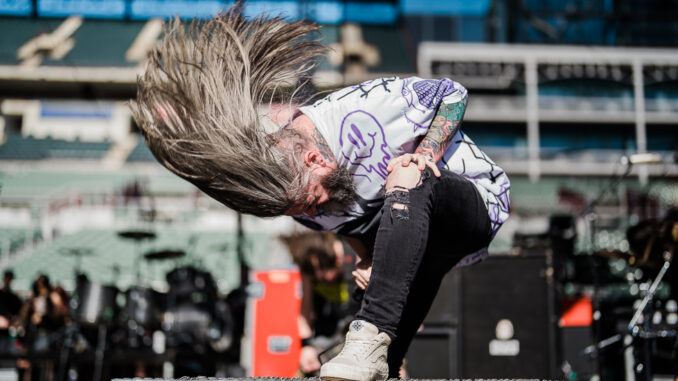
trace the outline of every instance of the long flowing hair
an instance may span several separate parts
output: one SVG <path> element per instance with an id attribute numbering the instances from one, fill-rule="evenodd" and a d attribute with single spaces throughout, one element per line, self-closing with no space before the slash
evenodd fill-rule
<path id="1" fill-rule="evenodd" d="M 288 22 L 279 17 L 269 18 L 262 16 L 249 20 L 244 17 L 242 3 L 237 4 L 208 21 L 193 20 L 188 26 L 176 17 L 166 28 L 163 39 L 151 52 L 145 74 L 139 77 L 137 97 L 130 105 L 134 117 L 150 149 L 159 162 L 174 173 L 191 182 L 211 197 L 240 212 L 262 216 L 281 215 L 294 204 L 305 199 L 305 186 L 309 175 L 298 155 L 306 143 L 305 137 L 291 129 L 276 130 L 261 106 L 276 100 L 291 104 L 309 73 L 325 50 L 324 46 L 310 38 L 310 34 L 319 29 L 318 25 L 304 21 Z"/>

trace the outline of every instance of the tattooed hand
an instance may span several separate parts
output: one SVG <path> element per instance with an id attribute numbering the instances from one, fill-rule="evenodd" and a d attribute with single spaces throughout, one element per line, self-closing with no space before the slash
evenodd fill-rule
<path id="1" fill-rule="evenodd" d="M 405 154 L 395 158 L 388 163 L 387 170 L 390 174 L 398 164 L 404 167 L 408 167 L 411 162 L 416 163 L 419 170 L 422 171 L 427 167 L 431 168 L 437 178 L 441 176 L 440 171 L 436 164 L 431 157 L 420 153 L 415 153 L 413 154 Z"/>

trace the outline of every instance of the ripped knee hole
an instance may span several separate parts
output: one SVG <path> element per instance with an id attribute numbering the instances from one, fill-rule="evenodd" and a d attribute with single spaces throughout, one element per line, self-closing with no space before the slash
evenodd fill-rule
<path id="1" fill-rule="evenodd" d="M 397 204 L 409 204 L 409 189 L 405 187 L 395 185 L 392 190 L 389 190 L 385 195 L 387 199 L 392 200 L 394 206 Z"/>
<path id="2" fill-rule="evenodd" d="M 405 220 L 409 220 L 409 211 L 408 206 L 410 202 L 409 195 L 409 189 L 399 186 L 395 186 L 393 190 L 389 191 L 386 195 L 386 197 L 390 204 L 392 215 L 398 219 Z"/>

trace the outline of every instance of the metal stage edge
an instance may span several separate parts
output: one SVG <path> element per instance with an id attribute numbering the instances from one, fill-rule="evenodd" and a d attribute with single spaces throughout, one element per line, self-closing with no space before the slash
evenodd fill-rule
<path id="1" fill-rule="evenodd" d="M 230 378 L 208 377 L 183 377 L 179 378 L 115 378 L 110 381 L 321 381 L 319 377 L 295 378 L 269 377 L 252 377 Z M 545 381 L 548 379 L 532 378 L 454 378 L 450 379 L 430 378 L 409 378 L 405 380 L 400 380 L 396 378 L 389 378 L 388 381 L 429 381 L 433 380 L 440 381 L 521 381 Z"/>

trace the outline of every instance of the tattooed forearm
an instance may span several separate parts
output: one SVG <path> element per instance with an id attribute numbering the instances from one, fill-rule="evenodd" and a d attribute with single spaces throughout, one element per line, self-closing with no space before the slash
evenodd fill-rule
<path id="1" fill-rule="evenodd" d="M 312 137 L 318 150 L 323 156 L 324 159 L 330 163 L 336 162 L 334 156 L 332 153 L 331 149 L 324 138 L 317 129 L 313 130 Z"/>
<path id="2" fill-rule="evenodd" d="M 459 102 L 448 104 L 441 104 L 427 133 L 418 146 L 415 152 L 429 156 L 434 162 L 438 162 L 461 126 L 467 102 L 467 97 L 465 96 Z"/>

